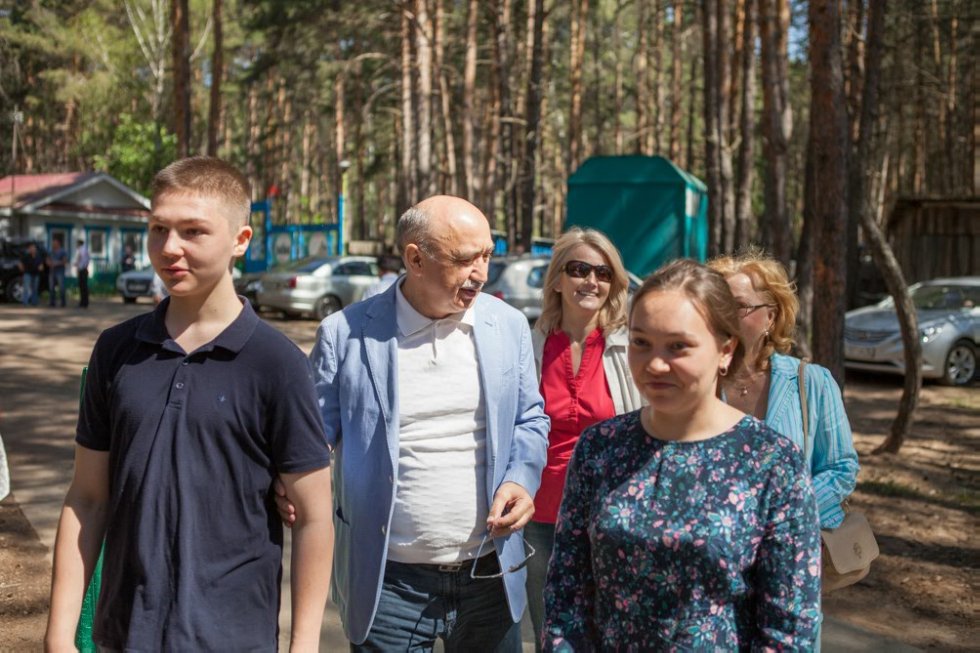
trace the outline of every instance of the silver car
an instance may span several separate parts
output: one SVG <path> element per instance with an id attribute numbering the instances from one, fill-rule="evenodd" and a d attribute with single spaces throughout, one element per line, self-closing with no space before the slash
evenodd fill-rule
<path id="1" fill-rule="evenodd" d="M 542 291 L 544 279 L 550 260 L 548 256 L 526 256 L 522 257 L 502 257 L 491 259 L 488 270 L 488 278 L 483 291 L 505 301 L 519 310 L 533 323 L 541 315 Z"/>
<path id="2" fill-rule="evenodd" d="M 922 375 L 948 385 L 965 385 L 972 382 L 977 372 L 977 351 L 980 340 L 980 277 L 942 278 L 915 284 L 909 289 L 918 317 L 923 357 Z M 903 347 L 897 318 L 891 297 L 875 305 L 854 310 L 846 313 L 844 336 L 846 368 L 901 374 L 905 372 Z"/>
<path id="3" fill-rule="evenodd" d="M 378 266 L 375 258 L 356 256 L 330 257 L 317 256 L 288 262 L 273 268 L 261 276 L 255 288 L 255 305 L 260 308 L 267 308 L 281 311 L 288 317 L 310 315 L 319 320 L 360 299 L 365 289 L 378 280 Z"/>
<path id="4" fill-rule="evenodd" d="M 152 267 L 148 267 L 140 270 L 132 270 L 119 274 L 116 280 L 116 287 L 125 303 L 135 303 L 139 297 L 143 297 L 152 298 L 153 294 L 152 289 L 152 284 L 154 276 L 154 271 Z"/>

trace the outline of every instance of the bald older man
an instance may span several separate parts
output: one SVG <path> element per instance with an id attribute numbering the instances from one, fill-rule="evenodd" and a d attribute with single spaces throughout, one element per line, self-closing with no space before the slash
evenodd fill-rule
<path id="1" fill-rule="evenodd" d="M 549 423 L 537 385 L 528 323 L 521 313 L 482 291 L 494 247 L 487 219 L 475 206 L 459 198 L 438 195 L 418 203 L 398 219 L 397 233 L 406 273 L 384 293 L 352 305 L 322 321 L 311 357 L 328 439 L 335 452 L 334 473 L 336 542 L 332 590 L 353 650 L 428 650 L 442 637 L 447 651 L 520 651 L 520 622 L 525 606 L 526 551 L 521 530 L 533 514 L 533 499 L 545 461 Z"/>

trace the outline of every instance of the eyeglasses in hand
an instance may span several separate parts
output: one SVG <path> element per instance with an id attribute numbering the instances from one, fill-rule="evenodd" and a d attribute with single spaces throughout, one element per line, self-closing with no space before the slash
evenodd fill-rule
<path id="1" fill-rule="evenodd" d="M 470 579 L 490 579 L 501 578 L 507 573 L 512 573 L 517 571 L 526 566 L 530 558 L 534 556 L 536 552 L 533 546 L 525 540 L 524 544 L 530 551 L 523 560 L 519 563 L 510 567 L 506 571 L 502 571 L 488 575 L 476 574 L 476 567 L 477 563 L 483 554 L 483 550 L 488 540 L 491 530 L 487 529 L 482 539 L 473 564 L 470 569 Z"/>

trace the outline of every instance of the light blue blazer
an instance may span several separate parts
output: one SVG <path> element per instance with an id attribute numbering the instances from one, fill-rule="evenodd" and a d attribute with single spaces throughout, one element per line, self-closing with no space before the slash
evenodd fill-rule
<path id="1" fill-rule="evenodd" d="M 370 630 L 378 604 L 385 566 L 398 467 L 399 433 L 397 354 L 396 290 L 394 284 L 384 293 L 354 304 L 326 318 L 319 327 L 311 359 L 327 438 L 334 451 L 335 546 L 331 594 L 337 603 L 347 637 L 355 644 L 362 643 Z M 479 294 L 475 304 L 474 338 L 486 408 L 486 431 L 488 454 L 486 485 L 488 506 L 501 483 L 515 481 L 534 497 L 546 459 L 547 437 L 550 427 L 539 392 L 527 319 L 518 311 L 488 294 Z M 525 609 L 525 569 L 503 575 L 511 616 L 518 623 Z M 522 532 L 493 540 L 503 570 L 519 564 L 525 556 Z"/>

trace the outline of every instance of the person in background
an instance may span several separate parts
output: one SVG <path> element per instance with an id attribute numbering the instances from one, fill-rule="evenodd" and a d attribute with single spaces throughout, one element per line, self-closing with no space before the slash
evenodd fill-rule
<path id="1" fill-rule="evenodd" d="M 545 593 L 546 621 L 543 644 L 546 651 L 625 650 L 807 650 L 815 645 L 820 599 L 820 541 L 813 488 L 800 451 L 790 440 L 718 398 L 718 384 L 737 364 L 741 353 L 737 305 L 723 276 L 697 263 L 683 259 L 663 267 L 648 278 L 634 296 L 630 310 L 628 359 L 633 379 L 649 405 L 590 427 L 582 434 L 569 466 Z"/>
<path id="2" fill-rule="evenodd" d="M 810 362 L 804 370 L 807 399 L 808 436 L 804 442 L 803 416 L 799 385 L 800 359 L 790 356 L 799 304 L 795 289 L 782 264 L 756 249 L 737 257 L 720 257 L 709 262 L 709 266 L 724 275 L 738 304 L 741 337 L 746 353 L 740 364 L 722 381 L 722 397 L 729 404 L 764 421 L 770 427 L 789 438 L 804 452 L 807 470 L 811 476 L 816 496 L 820 528 L 835 529 L 845 519 L 841 503 L 854 491 L 859 470 L 858 459 L 839 386 L 826 368 Z"/>
<path id="3" fill-rule="evenodd" d="M 52 240 L 52 248 L 48 256 L 47 262 L 49 270 L 49 305 L 53 308 L 56 304 L 56 299 L 55 290 L 57 287 L 61 307 L 66 307 L 66 290 L 65 285 L 66 271 L 68 263 L 68 256 L 67 252 L 63 247 L 62 240 L 55 236 Z"/>
<path id="4" fill-rule="evenodd" d="M 79 308 L 88 308 L 89 302 L 89 294 L 88 283 L 90 258 L 89 251 L 83 239 L 79 238 L 76 242 L 76 250 L 74 262 L 76 269 L 80 295 Z"/>
<path id="5" fill-rule="evenodd" d="M 626 324 L 628 277 L 619 253 L 606 236 L 595 230 L 572 228 L 556 241 L 543 285 L 542 313 L 532 331 L 532 343 L 545 410 L 551 420 L 547 461 L 535 500 L 535 514 L 525 529 L 525 538 L 537 553 L 528 562 L 528 606 L 539 649 L 544 616 L 544 585 L 554 540 L 555 524 L 564 487 L 567 465 L 580 433 L 593 424 L 640 407 L 642 399 L 631 379 L 626 354 L 628 335 Z"/>
<path id="6" fill-rule="evenodd" d="M 366 299 L 382 293 L 398 279 L 400 271 L 402 267 L 400 258 L 392 255 L 383 255 L 378 258 L 378 263 L 380 274 L 380 279 L 367 288 L 363 294 L 361 300 Z"/>
<path id="7" fill-rule="evenodd" d="M 127 272 L 135 269 L 135 257 L 132 246 L 126 245 L 124 249 L 124 253 L 120 264 L 121 272 Z"/>
<path id="8" fill-rule="evenodd" d="M 39 291 L 40 277 L 44 264 L 44 259 L 39 252 L 37 246 L 31 241 L 22 254 L 18 263 L 18 267 L 23 274 L 22 290 L 22 302 L 24 306 L 36 306 L 39 302 Z"/>

